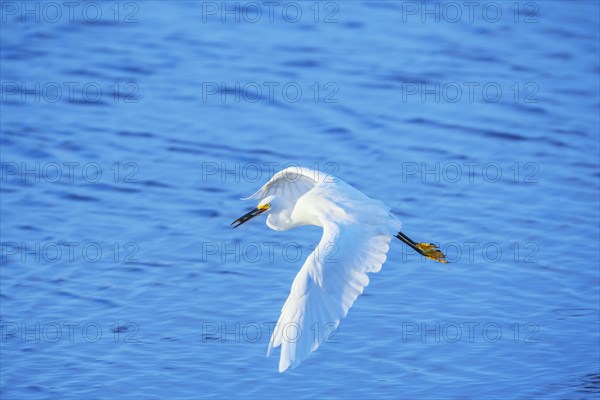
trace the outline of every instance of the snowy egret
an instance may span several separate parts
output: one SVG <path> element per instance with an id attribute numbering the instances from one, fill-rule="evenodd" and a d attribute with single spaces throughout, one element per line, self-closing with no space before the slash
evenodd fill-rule
<path id="1" fill-rule="evenodd" d="M 232 223 L 234 228 L 263 213 L 268 215 L 266 223 L 270 228 L 278 231 L 306 225 L 323 227 L 323 236 L 296 276 L 270 340 L 267 355 L 275 348 L 281 345 L 279 371 L 283 372 L 290 367 L 295 367 L 331 335 L 369 281 L 367 273 L 379 272 L 386 258 L 392 236 L 396 237 L 423 256 L 441 263 L 446 263 L 444 254 L 433 244 L 415 242 L 399 231 L 402 224 L 381 201 L 372 199 L 343 181 L 318 171 L 299 167 L 289 167 L 277 173 L 257 192 L 244 200 L 259 199 L 258 206 Z"/>

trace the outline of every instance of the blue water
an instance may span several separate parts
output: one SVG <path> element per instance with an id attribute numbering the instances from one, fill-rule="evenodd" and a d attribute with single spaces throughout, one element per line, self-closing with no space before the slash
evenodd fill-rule
<path id="1" fill-rule="evenodd" d="M 214 2 L 81 2 L 72 13 L 59 3 L 60 16 L 42 3 L 2 2 L 1 49 L 1 188 L 1 399 L 164 398 L 559 398 L 598 399 L 600 387 L 599 352 L 599 3 L 594 1 L 478 2 L 472 16 L 462 3 L 367 1 L 280 3 L 270 21 L 269 6 Z M 452 263 L 443 265 L 424 260 L 395 242 L 382 271 L 375 275 L 334 336 L 294 371 L 277 373 L 278 356 L 265 358 L 270 325 L 276 321 L 293 279 L 321 232 L 313 227 L 275 233 L 256 220 L 233 231 L 228 224 L 254 205 L 238 200 L 259 188 L 273 171 L 291 165 L 317 167 L 386 202 L 399 216 L 409 237 L 440 243 Z"/>

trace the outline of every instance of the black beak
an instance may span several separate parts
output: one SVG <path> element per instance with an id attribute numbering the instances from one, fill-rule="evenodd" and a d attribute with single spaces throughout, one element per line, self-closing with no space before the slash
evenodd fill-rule
<path id="1" fill-rule="evenodd" d="M 264 209 L 255 208 L 241 217 L 234 221 L 231 225 L 234 225 L 233 228 L 235 228 L 243 224 L 254 217 L 266 211 L 266 208 Z M 238 223 L 235 226 L 234 224 Z"/>

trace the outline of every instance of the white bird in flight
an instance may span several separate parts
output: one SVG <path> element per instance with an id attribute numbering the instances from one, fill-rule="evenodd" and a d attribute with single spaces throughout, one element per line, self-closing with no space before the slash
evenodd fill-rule
<path id="1" fill-rule="evenodd" d="M 277 173 L 257 192 L 244 200 L 259 199 L 258 206 L 232 223 L 234 228 L 263 213 L 268 215 L 266 223 L 271 229 L 280 231 L 306 225 L 323 227 L 323 236 L 294 279 L 290 293 L 282 309 L 281 314 L 270 339 L 267 356 L 277 347 L 281 346 L 279 373 L 298 365 L 336 330 L 339 323 L 369 282 L 368 273 L 380 271 L 386 257 L 392 237 L 396 237 L 423 256 L 441 263 L 446 263 L 444 254 L 433 244 L 415 242 L 399 231 L 402 224 L 381 201 L 372 199 L 340 179 L 304 167 L 289 167 Z"/>

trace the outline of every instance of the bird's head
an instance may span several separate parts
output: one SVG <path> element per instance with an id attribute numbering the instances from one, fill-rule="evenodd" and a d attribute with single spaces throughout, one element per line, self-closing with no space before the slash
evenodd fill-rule
<path id="1" fill-rule="evenodd" d="M 235 228 L 243 224 L 248 221 L 254 217 L 264 213 L 268 214 L 274 211 L 279 209 L 280 200 L 278 196 L 270 195 L 261 200 L 257 206 L 257 207 L 247 213 L 241 217 L 235 220 L 231 225 Z"/>

